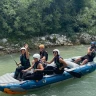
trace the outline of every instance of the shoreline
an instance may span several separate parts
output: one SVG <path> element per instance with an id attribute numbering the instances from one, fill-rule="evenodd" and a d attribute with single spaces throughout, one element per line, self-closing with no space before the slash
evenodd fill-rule
<path id="1" fill-rule="evenodd" d="M 38 48 L 38 47 L 40 44 L 44 44 L 45 46 L 45 48 L 49 48 L 62 46 L 71 46 L 80 45 L 84 44 L 82 45 L 87 45 L 91 43 L 89 42 L 96 41 L 96 36 L 93 36 L 86 33 L 81 33 L 83 34 L 76 34 L 71 38 L 70 36 L 70 38 L 64 35 L 57 34 L 53 34 L 40 37 L 35 37 L 24 40 L 20 39 L 22 40 L 18 39 L 20 40 L 11 40 L 4 38 L 1 40 L 0 41 L 0 56 L 3 55 L 9 54 L 12 53 L 16 53 L 20 52 L 20 48 L 26 44 L 26 42 L 29 46 L 29 50 L 39 49 Z"/>
<path id="2" fill-rule="evenodd" d="M 5 55 L 17 53 L 17 54 L 21 52 L 20 51 L 19 49 L 17 50 L 16 50 L 12 52 L 12 51 L 9 52 L 5 51 L 1 51 L 0 49 L 0 56 L 4 56 Z M 86 45 L 86 43 L 85 45 L 84 44 L 75 45 L 77 44 L 73 45 L 62 45 L 64 46 L 60 45 L 62 46 L 58 45 L 54 46 L 46 47 L 46 49 L 50 48 L 59 47 L 69 47 L 72 46 L 70 47 L 74 46 L 72 47 L 77 46 L 83 46 L 81 45 L 85 46 L 89 45 L 89 44 Z M 33 49 L 29 49 L 29 53 L 30 52 L 34 51 L 32 52 L 37 51 L 40 49 L 36 48 L 38 49 L 35 48 Z"/>
<path id="3" fill-rule="evenodd" d="M 0 50 L 0 56 L 7 55 L 7 54 L 12 54 L 12 53 L 20 53 L 20 48 L 18 48 L 17 50 L 14 49 L 14 50 L 8 50 L 8 51 L 7 50 Z M 52 47 L 61 47 L 62 45 L 55 45 L 55 46 L 53 45 L 53 46 L 48 46 L 46 47 L 47 50 L 48 48 L 52 48 Z M 29 48 L 29 51 L 31 51 L 31 50 L 34 51 L 34 50 L 38 50 L 39 49 L 34 47 L 34 49 L 31 49 Z M 65 45 L 65 46 L 75 46 L 75 45 Z M 64 46 L 64 45 L 63 45 Z M 30 47 L 30 46 L 29 46 Z M 9 52 L 8 52 L 9 51 Z"/>

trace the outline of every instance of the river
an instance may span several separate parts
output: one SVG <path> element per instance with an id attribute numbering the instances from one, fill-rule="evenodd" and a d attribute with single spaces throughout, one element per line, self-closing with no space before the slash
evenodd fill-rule
<path id="1" fill-rule="evenodd" d="M 75 78 L 67 81 L 65 81 L 58 83 L 43 87 L 36 90 L 34 90 L 23 95 L 14 95 L 16 96 L 96 96 L 96 71 L 94 72 L 93 72 L 79 79 Z M 61 52 L 61 56 L 64 58 L 69 58 L 73 56 L 80 56 L 85 55 L 87 51 L 88 45 L 84 46 L 86 45 L 82 45 L 78 46 L 67 46 L 57 47 Z M 16 67 L 15 63 L 11 57 L 9 53 L 8 55 L 0 56 L 0 76 L 6 73 L 12 72 L 14 71 Z M 51 48 L 47 49 L 47 50 L 49 54 L 49 59 L 50 61 L 53 55 L 52 52 L 52 50 L 55 48 Z M 19 54 L 12 54 L 13 58 L 18 62 L 19 62 L 19 55 L 21 54 L 17 53 Z M 30 60 L 32 60 L 32 56 L 33 54 L 39 52 L 36 50 L 31 52 L 30 53 Z M 14 96 L 12 95 L 10 95 L 0 92 L 0 96 Z M 95 60 L 96 62 L 96 59 Z"/>

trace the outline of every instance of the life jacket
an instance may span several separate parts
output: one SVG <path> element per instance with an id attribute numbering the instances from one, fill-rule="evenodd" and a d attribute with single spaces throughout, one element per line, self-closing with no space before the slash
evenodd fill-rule
<path id="1" fill-rule="evenodd" d="M 36 64 L 33 65 L 33 69 L 38 69 L 38 65 L 42 62 L 40 60 L 34 63 Z M 37 71 L 33 73 L 36 74 L 34 75 L 38 74 L 43 76 L 43 72 L 41 71 Z"/>
<path id="2" fill-rule="evenodd" d="M 57 68 L 59 68 L 63 66 L 63 63 L 60 63 L 59 60 L 60 58 L 64 59 L 58 55 L 54 58 L 54 61 L 56 65 Z"/>
<path id="3" fill-rule="evenodd" d="M 48 58 L 48 54 L 47 51 L 43 50 L 45 51 L 41 51 L 40 54 L 40 59 L 42 59 L 45 55 L 46 59 L 47 62 Z"/>
<path id="4" fill-rule="evenodd" d="M 36 61 L 33 67 L 35 69 L 39 69 L 37 68 L 40 62 L 41 61 L 37 61 L 37 63 Z"/>
<path id="5" fill-rule="evenodd" d="M 25 70 L 26 69 L 30 67 L 30 63 L 29 59 L 26 58 L 26 52 L 25 54 L 20 56 L 21 65 L 24 66 Z"/>
<path id="6" fill-rule="evenodd" d="M 95 52 L 93 52 L 91 53 L 91 57 L 94 58 L 96 56 L 96 47 L 94 46 L 95 47 L 90 47 L 90 50 L 91 52 L 94 48 Z"/>

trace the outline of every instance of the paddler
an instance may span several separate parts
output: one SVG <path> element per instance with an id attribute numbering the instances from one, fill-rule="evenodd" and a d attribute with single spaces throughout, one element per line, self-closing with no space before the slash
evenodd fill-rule
<path id="1" fill-rule="evenodd" d="M 96 55 L 96 42 L 93 41 L 93 43 L 92 41 L 90 45 L 92 46 L 88 47 L 87 54 L 87 55 L 81 57 L 75 60 L 74 63 L 83 62 L 79 65 L 84 65 L 88 63 L 88 62 L 92 62 L 94 59 Z"/>
<path id="2" fill-rule="evenodd" d="M 53 58 L 50 62 L 46 62 L 46 63 L 51 64 L 53 61 L 55 63 L 55 67 L 51 66 L 46 67 L 45 70 L 45 74 L 50 74 L 53 69 L 53 71 L 52 75 L 53 73 L 58 74 L 63 74 L 65 66 L 66 68 L 67 66 L 67 64 L 66 63 L 60 55 L 60 51 L 58 49 L 54 49 L 53 52 L 54 57 Z M 48 69 L 48 73 L 47 71 Z"/>
<path id="3" fill-rule="evenodd" d="M 22 78 L 22 74 L 23 76 L 22 70 L 29 68 L 30 66 L 29 54 L 28 49 L 28 44 L 24 44 L 26 45 L 20 49 L 21 53 L 20 59 L 20 63 L 17 64 L 18 66 L 16 69 L 14 77 L 16 79 L 18 79 L 19 74 L 21 76 L 19 78 L 23 79 Z M 19 66 L 20 65 L 22 66 Z"/>

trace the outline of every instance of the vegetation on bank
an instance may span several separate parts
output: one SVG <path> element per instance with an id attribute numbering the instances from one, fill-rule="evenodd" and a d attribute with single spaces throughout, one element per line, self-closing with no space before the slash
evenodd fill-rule
<path id="1" fill-rule="evenodd" d="M 17 39 L 24 39 L 31 38 L 34 36 L 44 36 L 44 35 L 56 33 L 57 34 L 63 34 L 71 37 L 72 36 L 77 33 L 86 32 L 84 33 L 89 33 L 93 35 L 96 35 L 96 0 L 0 0 L 0 38 L 8 38 L 12 40 Z"/>

